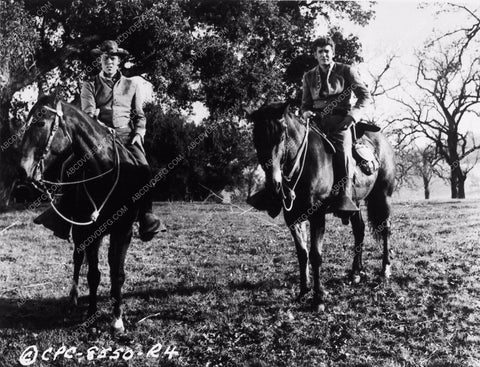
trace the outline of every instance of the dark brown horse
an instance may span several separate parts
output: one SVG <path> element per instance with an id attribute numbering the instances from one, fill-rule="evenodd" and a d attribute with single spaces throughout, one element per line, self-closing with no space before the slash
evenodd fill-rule
<path id="1" fill-rule="evenodd" d="M 313 306 L 316 311 L 324 310 L 325 295 L 320 276 L 326 213 L 332 212 L 332 205 L 335 199 L 332 190 L 343 182 L 334 182 L 334 173 L 332 167 L 332 155 L 328 151 L 323 138 L 300 121 L 289 109 L 286 103 L 271 103 L 248 115 L 254 123 L 253 137 L 259 160 L 266 174 L 266 188 L 283 196 L 284 218 L 294 238 L 300 269 L 300 298 L 309 292 L 308 259 L 311 263 L 313 274 Z M 375 238 L 383 241 L 382 275 L 388 278 L 390 274 L 390 251 L 389 244 L 390 226 L 389 222 L 390 210 L 389 199 L 393 190 L 395 173 L 394 156 L 392 148 L 382 133 L 366 133 L 374 144 L 380 165 L 378 171 L 368 177 L 357 168 L 355 172 L 355 201 L 366 199 L 368 216 Z M 350 217 L 355 241 L 352 277 L 354 282 L 359 282 L 362 269 L 362 252 L 365 227 L 360 211 Z M 309 253 L 307 248 L 306 219 L 310 224 L 310 232 L 311 244 Z"/>
<path id="2" fill-rule="evenodd" d="M 93 315 L 97 310 L 97 290 L 100 280 L 100 273 L 98 267 L 98 251 L 103 237 L 110 233 L 110 245 L 108 253 L 110 272 L 114 319 L 112 325 L 115 332 L 124 332 L 122 317 L 122 289 L 125 279 L 124 265 L 126 253 L 132 237 L 132 227 L 138 211 L 138 202 L 135 197 L 139 190 L 146 182 L 147 175 L 135 162 L 128 150 L 115 138 L 114 133 L 97 123 L 77 107 L 61 101 L 55 102 L 52 97 L 45 96 L 38 101 L 30 112 L 27 122 L 28 126 L 22 142 L 20 166 L 27 178 L 39 186 L 43 186 L 43 173 L 56 161 L 56 157 L 63 157 L 73 152 L 72 167 L 78 170 L 74 177 L 80 177 L 81 184 L 76 185 L 75 199 L 72 203 L 74 210 L 72 234 L 75 248 L 73 258 L 74 263 L 73 286 L 70 293 L 72 305 L 77 304 L 79 272 L 85 256 L 88 264 L 89 305 L 88 314 Z"/>

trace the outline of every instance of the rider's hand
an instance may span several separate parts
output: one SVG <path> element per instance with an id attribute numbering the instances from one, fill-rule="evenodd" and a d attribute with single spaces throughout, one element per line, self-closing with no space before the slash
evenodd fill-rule
<path id="1" fill-rule="evenodd" d="M 304 111 L 302 115 L 303 119 L 307 119 L 313 115 L 314 115 L 314 112 L 310 111 Z"/>
<path id="2" fill-rule="evenodd" d="M 136 142 L 139 146 L 143 146 L 142 139 L 141 135 L 139 134 L 135 134 L 130 143 L 132 145 L 134 145 Z"/>
<path id="3" fill-rule="evenodd" d="M 344 130 L 349 128 L 352 124 L 355 124 L 355 122 L 354 118 L 348 115 L 340 122 L 340 123 L 338 127 L 340 130 Z"/>

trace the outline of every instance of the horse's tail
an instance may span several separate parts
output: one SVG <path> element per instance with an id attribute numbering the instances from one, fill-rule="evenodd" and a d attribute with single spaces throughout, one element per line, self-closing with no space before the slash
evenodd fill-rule
<path id="1" fill-rule="evenodd" d="M 368 218 L 370 223 L 373 236 L 376 240 L 380 240 L 386 236 L 390 236 L 391 232 L 390 220 L 389 220 L 391 209 L 389 200 L 393 192 L 395 180 L 395 165 L 393 151 L 391 147 L 385 139 L 386 144 L 382 144 L 383 157 L 381 166 L 378 173 L 378 176 L 373 188 L 366 199 Z"/>

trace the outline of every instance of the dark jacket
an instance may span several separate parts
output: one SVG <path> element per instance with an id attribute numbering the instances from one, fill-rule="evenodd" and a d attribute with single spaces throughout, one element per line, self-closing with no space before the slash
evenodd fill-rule
<path id="1" fill-rule="evenodd" d="M 303 79 L 302 111 L 320 111 L 326 114 L 330 114 L 334 110 L 344 112 L 354 118 L 355 121 L 359 121 L 362 116 L 363 110 L 371 101 L 370 93 L 354 68 L 348 65 L 340 63 L 334 63 L 329 72 L 326 79 L 329 82 L 322 88 L 320 71 L 318 65 L 304 74 Z M 351 106 L 350 101 L 352 90 L 357 99 L 355 106 Z M 319 94 L 322 90 L 322 95 Z"/>

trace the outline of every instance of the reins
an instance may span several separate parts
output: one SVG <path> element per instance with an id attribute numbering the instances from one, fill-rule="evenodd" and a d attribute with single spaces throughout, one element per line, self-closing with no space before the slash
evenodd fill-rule
<path id="1" fill-rule="evenodd" d="M 98 218 L 101 211 L 111 196 L 118 183 L 120 175 L 120 159 L 114 130 L 108 130 L 111 132 L 115 154 L 115 158 L 114 165 L 111 169 L 96 176 L 76 181 L 66 182 L 53 182 L 43 179 L 44 163 L 45 158 L 50 149 L 54 137 L 61 123 L 66 124 L 63 120 L 63 112 L 61 108 L 61 102 L 59 101 L 55 109 L 48 106 L 42 106 L 47 110 L 56 114 L 55 120 L 52 126 L 48 140 L 41 157 L 35 168 L 40 170 L 40 178 L 38 182 L 41 186 L 40 188 L 34 181 L 34 185 L 46 194 L 49 200 L 50 205 L 61 218 L 71 224 L 82 226 L 86 226 L 94 223 Z M 94 209 L 90 217 L 92 219 L 87 222 L 80 222 L 74 221 L 64 216 L 53 203 L 53 199 L 51 194 L 48 190 L 44 190 L 45 184 L 49 184 L 61 186 L 79 184 L 83 184 L 87 196 Z M 114 184 L 109 191 L 106 197 L 98 208 L 97 207 L 86 186 L 85 183 L 98 179 L 108 174 L 113 171 L 117 167 L 117 172 Z M 73 144 L 73 140 L 67 130 L 66 125 L 62 127 L 66 135 Z M 85 177 L 85 172 L 83 174 Z"/>
<path id="2" fill-rule="evenodd" d="M 305 134 L 303 138 L 302 142 L 295 156 L 295 161 L 293 166 L 289 174 L 285 175 L 282 167 L 282 178 L 283 178 L 281 187 L 282 195 L 282 200 L 283 206 L 286 211 L 292 211 L 294 201 L 296 197 L 295 190 L 298 183 L 303 172 L 305 164 L 307 152 L 308 144 L 308 137 L 310 129 L 308 118 L 306 122 L 306 127 Z M 294 183 L 292 188 L 289 187 L 287 183 L 291 182 L 292 178 L 300 166 L 300 170 Z M 290 201 L 290 205 L 288 207 L 286 204 L 287 195 L 285 195 L 284 186 L 288 189 L 288 197 Z M 285 143 L 288 147 L 288 126 L 285 131 L 286 137 Z M 284 155 L 288 152 L 285 150 Z"/>

